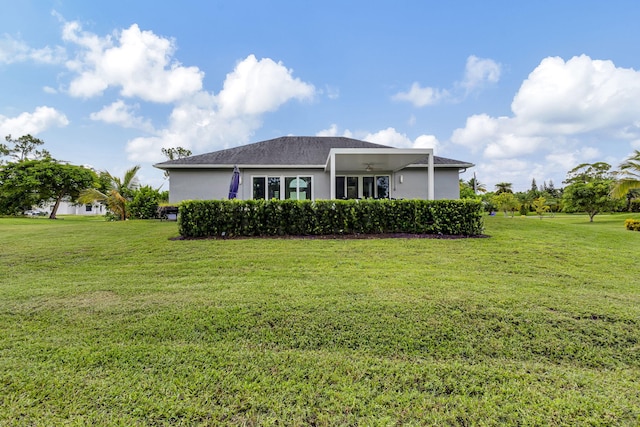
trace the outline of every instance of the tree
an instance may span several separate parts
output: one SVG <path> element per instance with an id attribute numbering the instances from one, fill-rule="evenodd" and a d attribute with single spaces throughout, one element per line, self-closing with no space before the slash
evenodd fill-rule
<path id="1" fill-rule="evenodd" d="M 460 192 L 460 196 L 458 196 L 462 199 L 473 199 L 477 198 L 477 196 L 475 192 L 471 186 L 466 182 L 464 182 L 461 178 L 459 181 Z"/>
<path id="2" fill-rule="evenodd" d="M 136 190 L 133 198 L 129 204 L 129 209 L 131 217 L 141 219 L 148 219 L 157 217 L 158 206 L 162 199 L 162 195 L 158 190 L 147 185 L 141 187 Z"/>
<path id="3" fill-rule="evenodd" d="M 535 199 L 534 199 L 532 205 L 537 215 L 542 219 L 543 215 L 550 210 L 550 206 L 546 204 L 546 199 L 543 197 L 539 197 Z"/>
<path id="4" fill-rule="evenodd" d="M 39 205 L 52 200 L 54 204 L 49 218 L 54 219 L 61 201 L 66 197 L 75 202 L 81 191 L 93 185 L 96 179 L 95 173 L 89 169 L 82 167 L 59 162 L 50 158 L 39 160 L 24 160 L 7 164 L 0 169 L 0 210 L 6 213 L 14 214 L 23 212 L 35 205 Z"/>
<path id="5" fill-rule="evenodd" d="M 512 187 L 512 183 L 502 182 L 495 185 L 496 189 L 496 190 L 495 194 L 498 195 L 502 193 L 513 193 Z"/>
<path id="6" fill-rule="evenodd" d="M 632 190 L 640 189 L 640 150 L 635 150 L 633 154 L 628 157 L 624 162 L 619 165 L 620 171 L 615 175 L 619 176 L 612 189 L 612 196 L 619 198 L 623 197 L 629 193 Z"/>
<path id="7" fill-rule="evenodd" d="M 8 146 L 3 144 L 2 148 L 0 148 L 0 152 L 11 157 L 12 157 L 18 161 L 28 160 L 33 153 L 35 159 L 48 158 L 52 157 L 47 150 L 37 150 L 36 148 L 44 144 L 45 142 L 28 134 L 22 136 L 17 139 L 12 139 L 11 135 L 7 135 L 5 138 L 6 141 L 13 144 L 13 147 Z"/>
<path id="8" fill-rule="evenodd" d="M 567 186 L 564 190 L 563 199 L 565 210 L 572 211 L 582 211 L 588 213 L 591 223 L 598 213 L 609 210 L 613 207 L 614 202 L 610 195 L 614 180 L 610 171 L 611 166 L 603 161 L 591 164 L 585 163 L 578 166 L 568 172 L 568 177 L 564 182 Z"/>
<path id="9" fill-rule="evenodd" d="M 110 211 L 122 220 L 126 220 L 129 216 L 128 207 L 128 203 L 134 196 L 134 192 L 138 187 L 138 182 L 136 175 L 141 166 L 137 165 L 126 171 L 123 178 L 115 177 L 106 171 L 101 173 L 98 179 L 98 184 L 97 188 L 90 188 L 83 191 L 78 199 L 83 203 L 91 203 L 96 201 L 105 204 Z"/>
<path id="10" fill-rule="evenodd" d="M 486 185 L 479 182 L 475 176 L 473 177 L 467 181 L 467 185 L 474 190 L 475 193 L 485 193 L 487 192 L 486 187 Z"/>
<path id="11" fill-rule="evenodd" d="M 509 192 L 503 192 L 499 194 L 496 191 L 496 195 L 492 197 L 492 201 L 498 208 L 498 209 L 503 211 L 505 216 L 507 216 L 507 212 L 511 212 L 511 216 L 513 217 L 516 210 L 518 210 L 520 205 L 518 200 L 514 194 Z"/>
<path id="12" fill-rule="evenodd" d="M 186 157 L 191 156 L 192 153 L 191 150 L 180 147 L 176 147 L 174 148 L 161 148 L 162 153 L 169 161 L 174 160 L 180 159 Z M 165 169 L 164 174 L 165 178 L 169 178 L 169 171 Z"/>

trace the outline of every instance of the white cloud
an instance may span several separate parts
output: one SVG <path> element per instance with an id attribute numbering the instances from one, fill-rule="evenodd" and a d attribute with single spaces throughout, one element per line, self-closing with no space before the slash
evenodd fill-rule
<path id="1" fill-rule="evenodd" d="M 128 142 L 127 149 L 130 161 L 154 161 L 161 160 L 160 148 L 180 146 L 196 152 L 214 149 L 219 149 L 246 143 L 253 134 L 261 125 L 263 114 L 276 110 L 285 103 L 291 100 L 305 100 L 312 99 L 315 93 L 314 86 L 292 76 L 292 72 L 283 65 L 268 58 L 258 60 L 254 55 L 250 55 L 238 63 L 234 70 L 227 75 L 221 92 L 217 95 L 200 91 L 178 103 L 172 111 L 167 128 L 158 131 L 151 137 L 139 137 Z"/>
<path id="2" fill-rule="evenodd" d="M 63 39 L 80 47 L 77 56 L 66 63 L 68 69 L 76 74 L 69 86 L 69 93 L 75 97 L 91 97 L 101 95 L 108 87 L 119 87 L 121 96 L 128 97 L 138 97 L 146 101 L 169 103 L 183 99 L 201 90 L 204 74 L 196 67 L 184 67 L 172 57 L 176 49 L 174 41 L 156 35 L 150 31 L 142 31 L 135 23 L 128 28 L 103 38 L 91 33 L 82 31 L 82 27 L 76 21 L 64 24 Z"/>
<path id="3" fill-rule="evenodd" d="M 147 132 L 154 132 L 153 125 L 142 117 L 136 116 L 135 111 L 140 107 L 136 105 L 135 106 L 127 105 L 123 100 L 118 100 L 100 110 L 99 112 L 91 113 L 90 116 L 91 120 L 101 121 L 112 124 L 116 124 L 126 128 L 133 128 L 143 130 Z"/>
<path id="4" fill-rule="evenodd" d="M 407 101 L 411 103 L 416 107 L 423 107 L 429 105 L 435 105 L 443 101 L 458 102 L 468 95 L 472 92 L 482 89 L 488 83 L 497 83 L 500 78 L 502 65 L 491 59 L 481 58 L 472 55 L 467 58 L 464 77 L 462 81 L 453 83 L 453 88 L 449 90 L 430 87 L 422 87 L 419 82 L 414 82 L 408 92 L 400 92 L 391 97 L 396 101 Z M 465 92 L 460 94 L 460 88 Z"/>
<path id="5" fill-rule="evenodd" d="M 603 144 L 631 145 L 640 140 L 640 102 L 640 72 L 632 69 L 617 68 L 611 61 L 595 60 L 584 55 L 565 60 L 555 57 L 544 58 L 521 85 L 512 102 L 512 117 L 494 117 L 484 114 L 469 117 L 464 127 L 457 129 L 452 133 L 451 142 L 469 148 L 473 152 L 481 151 L 486 162 L 493 167 L 499 164 L 503 170 L 508 167 L 509 172 L 500 172 L 503 180 L 512 173 L 515 180 L 523 180 L 524 176 L 517 176 L 520 162 L 535 155 L 543 165 L 536 170 L 550 174 L 566 171 L 581 163 L 603 160 L 598 145 Z M 529 165 L 523 170 L 531 171 L 533 166 Z"/>
<path id="6" fill-rule="evenodd" d="M 32 48 L 23 41 L 15 39 L 10 36 L 5 34 L 0 40 L 0 63 L 10 64 L 14 63 L 30 61 L 47 64 L 58 64 L 63 62 L 66 56 L 65 49 L 59 46 L 51 47 L 47 46 L 39 49 Z"/>
<path id="7" fill-rule="evenodd" d="M 483 87 L 487 83 L 496 83 L 499 81 L 501 74 L 501 65 L 498 63 L 491 59 L 479 58 L 471 54 L 467 59 L 464 77 L 460 84 L 466 91 L 467 93 Z"/>
<path id="8" fill-rule="evenodd" d="M 420 107 L 437 104 L 440 101 L 449 97 L 449 91 L 428 87 L 421 87 L 419 83 L 414 82 L 408 92 L 401 92 L 393 96 L 392 99 L 398 101 L 407 101 L 411 103 L 416 107 Z"/>
<path id="9" fill-rule="evenodd" d="M 42 88 L 45 93 L 50 94 L 56 94 L 58 93 L 57 89 L 53 88 L 49 86 L 45 86 Z"/>
<path id="10" fill-rule="evenodd" d="M 412 140 L 405 134 L 398 132 L 394 127 L 391 127 L 366 135 L 363 139 L 367 141 L 384 145 L 401 148 L 431 148 L 438 149 L 439 143 L 436 137 L 432 135 L 421 135 L 414 140 Z"/>
<path id="11" fill-rule="evenodd" d="M 36 135 L 52 127 L 66 127 L 69 123 L 67 117 L 62 113 L 53 108 L 46 106 L 39 106 L 32 113 L 24 112 L 15 117 L 7 117 L 0 114 L 0 135 L 4 136 L 10 134 L 13 136 L 20 136 L 28 134 Z"/>
<path id="12" fill-rule="evenodd" d="M 288 69 L 280 62 L 276 63 L 269 58 L 262 59 L 258 61 L 254 55 L 250 55 L 242 61 L 238 63 L 234 71 L 226 76 L 223 88 L 217 97 L 220 108 L 220 113 L 227 117 L 235 117 L 247 115 L 259 115 L 267 112 L 274 111 L 289 100 L 294 99 L 303 100 L 310 99 L 314 96 L 315 88 L 311 85 L 303 82 L 299 79 L 292 77 L 292 71 Z"/>
<path id="13" fill-rule="evenodd" d="M 523 83 L 512 103 L 512 110 L 515 116 L 522 120 L 536 125 L 533 131 L 568 135 L 601 130 L 624 128 L 637 135 L 640 128 L 637 121 L 640 116 L 640 72 L 632 69 L 617 68 L 612 61 L 594 60 L 585 55 L 566 60 L 556 57 L 545 58 Z"/>

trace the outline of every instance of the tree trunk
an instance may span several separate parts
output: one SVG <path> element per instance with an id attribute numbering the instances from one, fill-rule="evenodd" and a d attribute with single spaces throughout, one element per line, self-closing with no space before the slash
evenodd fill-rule
<path id="1" fill-rule="evenodd" d="M 57 219 L 56 214 L 60 204 L 62 196 L 58 196 L 55 203 L 53 207 L 50 216 L 49 214 L 49 219 Z"/>

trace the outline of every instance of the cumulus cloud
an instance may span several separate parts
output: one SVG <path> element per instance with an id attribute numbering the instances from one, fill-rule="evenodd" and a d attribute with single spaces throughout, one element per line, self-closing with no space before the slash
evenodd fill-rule
<path id="1" fill-rule="evenodd" d="M 410 138 L 405 134 L 398 132 L 393 126 L 374 133 L 367 134 L 363 139 L 367 141 L 399 148 L 432 148 L 437 149 L 440 143 L 434 135 L 421 135 L 414 140 Z"/>
<path id="2" fill-rule="evenodd" d="M 404 101 L 409 102 L 418 108 L 430 105 L 435 105 L 444 101 L 459 102 L 471 93 L 481 89 L 489 83 L 497 83 L 500 79 L 502 65 L 493 60 L 472 55 L 467 58 L 464 76 L 462 81 L 452 83 L 452 89 L 442 89 L 431 87 L 422 87 L 419 82 L 414 82 L 409 90 L 405 92 L 400 92 L 392 96 L 393 101 Z"/>
<path id="3" fill-rule="evenodd" d="M 396 101 L 406 101 L 411 103 L 416 107 L 423 107 L 429 105 L 433 105 L 448 97 L 449 95 L 448 91 L 429 87 L 421 87 L 418 82 L 414 82 L 408 92 L 401 92 L 393 96 L 392 99 Z"/>
<path id="4" fill-rule="evenodd" d="M 24 112 L 15 117 L 7 117 L 0 114 L 0 135 L 6 135 L 10 134 L 20 136 L 27 134 L 36 135 L 52 127 L 64 127 L 68 125 L 69 121 L 65 115 L 52 107 L 44 106 L 39 106 L 32 113 Z"/>
<path id="5" fill-rule="evenodd" d="M 316 89 L 311 85 L 303 82 L 299 79 L 292 77 L 292 71 L 286 68 L 281 62 L 277 63 L 269 58 L 265 58 L 259 61 L 254 55 L 250 55 L 237 64 L 233 72 L 229 73 L 226 77 L 222 91 L 218 94 L 218 102 L 220 106 L 220 113 L 227 117 L 234 117 L 248 115 L 258 115 L 275 110 L 289 100 L 294 99 L 303 100 L 312 98 Z"/>
<path id="6" fill-rule="evenodd" d="M 161 161 L 160 148 L 180 146 L 196 152 L 211 149 L 219 149 L 246 143 L 253 134 L 261 125 L 263 114 L 276 110 L 285 103 L 294 100 L 311 100 L 316 92 L 314 86 L 293 77 L 292 70 L 286 68 L 282 63 L 266 58 L 258 60 L 254 55 L 250 55 L 237 64 L 234 70 L 227 75 L 221 91 L 218 95 L 200 91 L 176 104 L 171 113 L 168 126 L 149 137 L 141 137 L 130 140 L 126 148 L 131 161 Z"/>
<path id="7" fill-rule="evenodd" d="M 341 136 L 349 138 L 353 138 L 353 133 L 349 130 L 348 129 L 344 131 L 343 131 L 341 135 L 337 124 L 333 124 L 327 129 L 325 129 L 320 131 L 316 133 L 316 136 Z"/>
<path id="8" fill-rule="evenodd" d="M 64 48 L 59 46 L 51 47 L 47 46 L 43 48 L 38 49 L 30 47 L 23 41 L 14 38 L 5 34 L 0 40 L 0 63 L 9 64 L 21 62 L 32 61 L 37 63 L 50 64 L 57 64 L 61 63 L 65 60 L 66 56 Z"/>
<path id="9" fill-rule="evenodd" d="M 546 165 L 540 167 L 537 171 L 568 170 L 581 163 L 601 160 L 599 146 L 603 143 L 633 146 L 634 141 L 640 140 L 640 102 L 640 72 L 632 69 L 619 68 L 611 61 L 595 60 L 584 55 L 574 57 L 566 61 L 557 57 L 549 57 L 542 60 L 523 83 L 514 97 L 511 107 L 513 115 L 506 117 L 492 117 L 485 114 L 475 115 L 468 118 L 464 127 L 457 129 L 452 133 L 451 142 L 468 148 L 473 152 L 481 152 L 487 164 L 499 163 L 502 175 L 512 173 L 517 176 L 519 160 L 534 153 L 541 153 Z"/>
<path id="10" fill-rule="evenodd" d="M 100 121 L 111 124 L 116 124 L 126 128 L 134 128 L 150 132 L 154 131 L 152 124 L 147 120 L 135 114 L 135 111 L 140 107 L 137 105 L 129 105 L 120 99 L 103 108 L 103 109 L 98 112 L 91 113 L 89 117 L 93 120 Z"/>
<path id="11" fill-rule="evenodd" d="M 464 77 L 460 84 L 466 91 L 468 93 L 474 90 L 481 88 L 488 83 L 496 83 L 499 81 L 501 74 L 501 65 L 493 60 L 484 58 L 479 58 L 474 55 L 470 55 L 467 59 Z"/>
<path id="12" fill-rule="evenodd" d="M 77 55 L 66 63 L 68 69 L 76 74 L 69 86 L 69 92 L 72 96 L 87 98 L 100 95 L 109 87 L 118 87 L 122 97 L 138 97 L 146 101 L 168 103 L 180 100 L 201 90 L 204 74 L 196 67 L 185 67 L 173 58 L 176 48 L 174 40 L 158 36 L 150 31 L 141 31 L 136 23 L 126 29 L 105 37 L 101 37 L 83 30 L 79 23 L 75 22 L 64 23 L 63 40 L 76 45 L 78 49 Z"/>

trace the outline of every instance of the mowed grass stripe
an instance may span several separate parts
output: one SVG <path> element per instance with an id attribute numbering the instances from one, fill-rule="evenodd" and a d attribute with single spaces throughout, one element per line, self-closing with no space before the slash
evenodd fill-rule
<path id="1" fill-rule="evenodd" d="M 633 215 L 601 215 L 590 225 L 585 216 L 486 218 L 486 239 L 435 240 L 425 239 L 301 239 L 169 240 L 177 235 L 176 223 L 148 221 L 107 222 L 71 217 L 58 221 L 0 218 L 0 303 L 0 423 L 135 425 L 267 425 L 271 424 L 362 425 L 486 425 L 509 424 L 550 425 L 636 425 L 640 415 L 640 389 L 635 382 L 640 373 L 640 297 L 635 256 L 640 248 L 640 234 L 624 230 L 624 219 Z"/>

